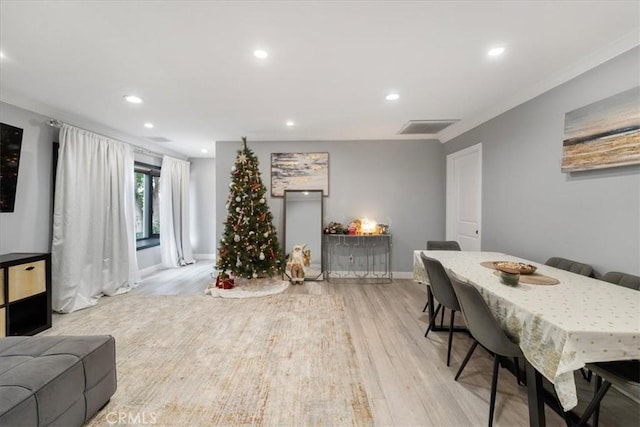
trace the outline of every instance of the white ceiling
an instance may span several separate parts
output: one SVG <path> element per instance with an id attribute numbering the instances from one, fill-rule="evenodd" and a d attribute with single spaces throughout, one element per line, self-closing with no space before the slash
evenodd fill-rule
<path id="1" fill-rule="evenodd" d="M 640 43 L 640 1 L 629 1 L 255 1 L 233 2 L 193 1 L 0 1 L 0 47 L 5 57 L 1 60 L 0 100 L 76 124 L 93 123 L 137 139 L 162 136 L 172 141 L 160 145 L 190 157 L 211 157 L 217 140 L 237 140 L 246 135 L 250 141 L 285 140 L 423 139 L 428 136 L 400 136 L 396 133 L 410 120 L 461 119 L 435 136 L 444 142 L 478 124 Z M 485 53 L 495 45 L 505 46 L 505 55 L 491 59 Z M 122 96 L 135 93 L 145 101 L 140 105 L 127 104 Z M 256 59 L 252 52 L 259 47 L 270 52 L 266 60 Z M 389 92 L 399 92 L 400 100 L 390 102 L 384 99 Z M 155 123 L 154 130 L 143 127 L 146 120 Z M 288 119 L 297 123 L 291 129 L 284 125 Z"/>

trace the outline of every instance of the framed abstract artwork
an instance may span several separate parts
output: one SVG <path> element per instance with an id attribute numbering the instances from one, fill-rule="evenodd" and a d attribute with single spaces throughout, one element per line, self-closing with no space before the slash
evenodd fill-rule
<path id="1" fill-rule="evenodd" d="M 569 112 L 565 114 L 565 120 L 562 165 L 562 172 L 570 172 L 606 168 L 636 164 L 640 164 L 640 86 L 628 90 Z"/>
<path id="2" fill-rule="evenodd" d="M 322 190 L 324 196 L 328 196 L 329 186 L 329 152 L 315 152 L 313 153 L 271 153 L 271 195 L 274 197 L 283 197 L 285 190 Z"/>

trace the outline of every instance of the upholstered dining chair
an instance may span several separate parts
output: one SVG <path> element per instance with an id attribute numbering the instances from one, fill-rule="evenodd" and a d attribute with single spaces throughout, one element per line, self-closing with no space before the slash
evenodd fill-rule
<path id="1" fill-rule="evenodd" d="M 592 426 L 598 427 L 600 404 L 608 391 L 612 386 L 622 394 L 629 398 L 636 403 L 640 405 L 640 360 L 631 360 L 629 361 L 605 362 L 585 365 L 589 372 L 595 374 L 594 389 L 594 396 L 582 415 L 578 425 L 585 425 L 593 414 L 593 419 Z M 640 277 L 634 275 L 618 272 L 608 272 L 602 278 L 602 280 L 621 286 L 640 291 Z"/>
<path id="2" fill-rule="evenodd" d="M 568 259 L 559 257 L 551 257 L 545 262 L 545 266 L 546 265 L 567 271 L 589 277 L 594 277 L 594 270 L 590 265 Z"/>
<path id="3" fill-rule="evenodd" d="M 438 305 L 433 315 L 429 321 L 428 327 L 425 333 L 426 338 L 433 325 L 440 309 L 445 310 L 447 307 L 451 312 L 449 330 L 447 359 L 447 366 L 450 366 L 450 361 L 454 324 L 455 316 L 455 312 L 460 310 L 460 306 L 457 298 L 445 269 L 439 261 L 421 254 L 421 258 L 430 283 L 433 294 L 438 302 Z"/>
<path id="4" fill-rule="evenodd" d="M 428 240 L 426 246 L 427 250 L 448 250 L 461 251 L 461 248 L 457 241 L 442 241 Z M 430 304 L 428 298 L 423 310 L 424 313 Z M 444 309 L 442 314 L 444 315 Z"/>
<path id="5" fill-rule="evenodd" d="M 511 341 L 496 319 L 478 290 L 471 284 L 464 282 L 456 277 L 454 273 L 450 273 L 450 280 L 457 296 L 465 322 L 474 341 L 468 352 L 455 377 L 456 382 L 478 344 L 494 354 L 494 359 L 488 425 L 492 426 L 495 407 L 497 385 L 500 362 L 506 358 L 520 358 L 524 357 L 518 345 Z"/>
<path id="6" fill-rule="evenodd" d="M 457 241 L 440 241 L 428 240 L 427 243 L 427 250 L 453 250 L 460 251 L 461 247 Z"/>
<path id="7" fill-rule="evenodd" d="M 595 374 L 594 389 L 594 395 L 580 419 L 578 425 L 586 425 L 593 414 L 592 427 L 598 427 L 600 404 L 610 388 L 613 387 L 623 395 L 640 405 L 640 360 L 629 360 L 631 361 L 603 362 L 585 365 L 589 370 Z"/>
<path id="8" fill-rule="evenodd" d="M 617 272 L 614 271 L 606 273 L 601 280 L 618 285 L 636 290 L 640 290 L 640 276 L 637 276 L 625 273 Z"/>

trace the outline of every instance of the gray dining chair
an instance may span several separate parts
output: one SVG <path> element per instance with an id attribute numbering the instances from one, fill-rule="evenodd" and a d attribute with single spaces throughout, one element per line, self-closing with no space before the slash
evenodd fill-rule
<path id="1" fill-rule="evenodd" d="M 640 405 L 640 360 L 632 360 L 628 361 L 606 362 L 587 364 L 586 367 L 589 371 L 589 379 L 591 374 L 595 374 L 594 388 L 594 394 L 592 399 L 588 405 L 579 421 L 577 425 L 585 425 L 593 414 L 593 419 L 592 426 L 598 427 L 599 418 L 600 404 L 603 399 L 610 388 L 613 387 L 622 394 L 636 403 Z M 602 280 L 638 291 L 640 290 L 640 277 L 634 275 L 618 272 L 608 272 L 602 278 Z"/>
<path id="2" fill-rule="evenodd" d="M 429 325 L 425 333 L 426 338 L 433 325 L 440 309 L 444 311 L 447 307 L 451 312 L 449 330 L 447 360 L 447 366 L 449 366 L 450 362 L 454 323 L 456 311 L 460 311 L 460 306 L 457 298 L 445 269 L 439 261 L 421 254 L 421 258 L 430 283 L 431 291 L 439 303 L 433 315 L 429 321 Z"/>
<path id="3" fill-rule="evenodd" d="M 640 360 L 629 360 L 631 361 L 602 362 L 585 365 L 595 375 L 594 388 L 594 395 L 578 422 L 579 426 L 586 425 L 593 414 L 592 427 L 598 427 L 600 404 L 608 391 L 612 387 L 634 402 L 640 405 Z"/>
<path id="4" fill-rule="evenodd" d="M 428 240 L 427 243 L 427 250 L 453 250 L 460 251 L 461 247 L 457 241 L 440 241 Z"/>
<path id="5" fill-rule="evenodd" d="M 617 272 L 613 271 L 607 273 L 603 276 L 601 280 L 618 285 L 632 289 L 636 290 L 640 290 L 640 276 L 637 276 L 625 273 Z"/>
<path id="6" fill-rule="evenodd" d="M 461 251 L 461 248 L 457 241 L 444 241 L 428 240 L 426 246 L 427 250 L 446 250 Z M 427 301 L 422 311 L 425 312 L 429 305 L 429 298 Z M 444 316 L 444 310 L 443 313 Z M 442 319 L 441 322 L 442 324 Z"/>
<path id="7" fill-rule="evenodd" d="M 568 271 L 585 276 L 590 277 L 594 277 L 594 271 L 592 266 L 583 263 L 568 259 L 559 257 L 550 257 L 545 263 L 545 265 Z"/>
<path id="8" fill-rule="evenodd" d="M 471 284 L 461 281 L 450 271 L 450 280 L 457 296 L 465 322 L 474 341 L 468 352 L 455 377 L 456 382 L 474 351 L 479 344 L 494 355 L 493 371 L 488 424 L 491 427 L 494 415 L 499 367 L 501 362 L 506 358 L 520 358 L 524 357 L 518 345 L 511 341 L 496 319 L 478 290 Z"/>

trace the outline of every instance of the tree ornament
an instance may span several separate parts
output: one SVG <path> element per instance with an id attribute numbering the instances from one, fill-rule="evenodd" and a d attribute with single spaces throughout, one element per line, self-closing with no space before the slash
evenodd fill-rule
<path id="1" fill-rule="evenodd" d="M 241 262 L 239 257 L 237 257 L 236 263 L 236 267 L 238 267 L 242 266 L 242 262 Z"/>
<path id="2" fill-rule="evenodd" d="M 233 166 L 232 164 L 231 171 L 234 172 L 235 172 L 237 168 L 236 169 L 235 163 Z"/>
<path id="3" fill-rule="evenodd" d="M 240 207 L 236 207 L 235 211 L 238 213 L 241 212 L 241 208 Z"/>
<path id="4" fill-rule="evenodd" d="M 235 198 L 236 202 L 240 202 L 242 199 L 241 200 L 240 196 L 238 196 Z"/>
<path id="5" fill-rule="evenodd" d="M 247 163 L 247 158 L 246 154 L 242 153 L 238 156 L 238 161 L 243 164 Z"/>
<path id="6" fill-rule="evenodd" d="M 258 201 L 262 204 L 266 203 L 265 202 L 265 199 L 263 198 L 262 198 Z"/>
<path id="7" fill-rule="evenodd" d="M 260 252 L 259 257 L 260 260 L 264 260 L 265 258 L 265 256 L 263 252 Z"/>
<path id="8" fill-rule="evenodd" d="M 265 238 L 269 236 L 269 232 L 268 231 L 263 234 L 263 235 Z"/>
<path id="9" fill-rule="evenodd" d="M 237 233 L 234 237 L 234 241 L 236 242 L 240 242 L 241 239 L 239 235 Z"/>

